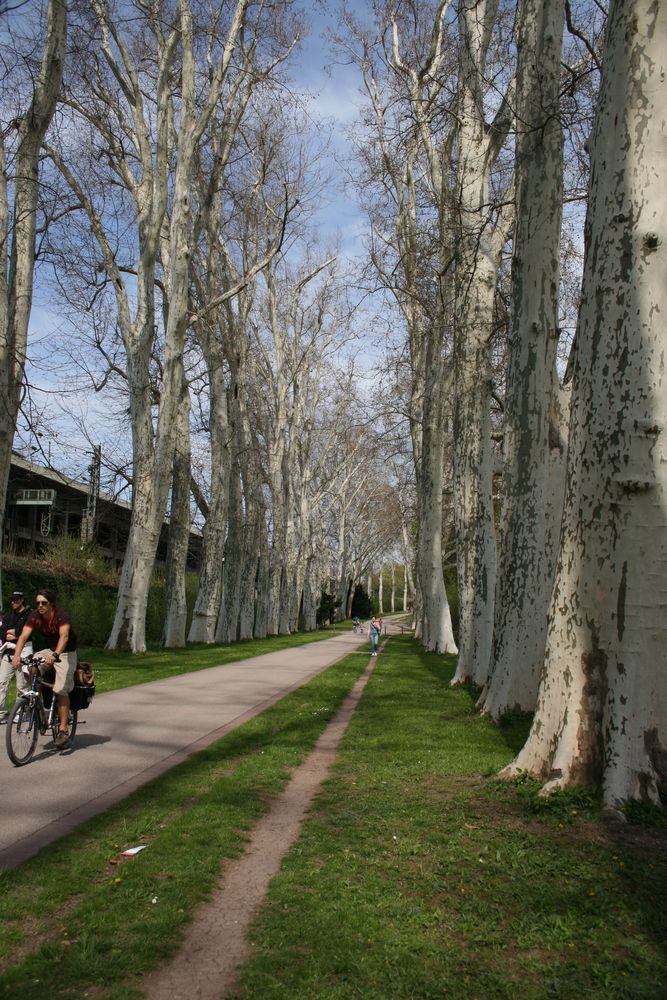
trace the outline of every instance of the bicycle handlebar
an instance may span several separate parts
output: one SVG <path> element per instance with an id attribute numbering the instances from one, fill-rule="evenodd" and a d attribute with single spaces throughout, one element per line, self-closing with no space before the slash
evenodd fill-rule
<path id="1" fill-rule="evenodd" d="M 55 662 L 60 662 L 60 656 L 54 652 L 50 651 L 41 651 L 38 653 L 31 653 L 21 657 L 21 662 L 29 665 L 33 663 L 37 664 L 45 661 L 45 657 L 44 653 L 50 654 L 53 658 Z"/>

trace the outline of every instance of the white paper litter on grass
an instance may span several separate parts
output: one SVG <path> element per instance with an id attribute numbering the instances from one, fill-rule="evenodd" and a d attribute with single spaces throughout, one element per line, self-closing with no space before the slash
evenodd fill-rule
<path id="1" fill-rule="evenodd" d="M 121 856 L 134 856 L 143 850 L 148 845 L 140 845 L 128 849 L 120 853 Z"/>

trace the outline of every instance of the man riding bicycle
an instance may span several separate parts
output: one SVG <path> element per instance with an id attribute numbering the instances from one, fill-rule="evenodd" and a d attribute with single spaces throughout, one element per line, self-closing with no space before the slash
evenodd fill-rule
<path id="1" fill-rule="evenodd" d="M 36 609 L 28 619 L 17 641 L 12 663 L 13 669 L 19 669 L 21 652 L 34 631 L 41 634 L 52 654 L 44 656 L 44 668 L 55 667 L 56 678 L 53 690 L 57 700 L 59 724 L 59 730 L 55 739 L 56 746 L 63 749 L 69 742 L 68 720 L 69 716 L 69 693 L 74 686 L 74 674 L 78 663 L 77 638 L 72 627 L 69 613 L 64 609 L 56 606 L 56 593 L 49 589 L 41 589 L 36 596 Z"/>

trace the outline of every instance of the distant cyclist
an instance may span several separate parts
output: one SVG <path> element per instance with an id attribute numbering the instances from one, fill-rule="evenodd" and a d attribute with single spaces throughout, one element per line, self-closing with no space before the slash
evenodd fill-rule
<path id="1" fill-rule="evenodd" d="M 78 661 L 76 634 L 71 626 L 70 614 L 64 609 L 56 606 L 57 595 L 54 591 L 45 588 L 36 593 L 36 611 L 32 612 L 18 638 L 12 664 L 15 669 L 19 669 L 21 652 L 35 630 L 42 635 L 52 655 L 47 654 L 44 659 L 44 667 L 55 667 L 56 677 L 53 690 L 58 704 L 59 730 L 55 738 L 56 747 L 63 748 L 69 743 L 68 721 L 69 717 L 69 693 L 74 685 L 74 675 Z M 60 659 L 56 663 L 55 655 Z"/>

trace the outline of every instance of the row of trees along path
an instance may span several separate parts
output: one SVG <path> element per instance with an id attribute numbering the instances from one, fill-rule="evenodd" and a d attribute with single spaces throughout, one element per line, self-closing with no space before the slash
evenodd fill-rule
<path id="1" fill-rule="evenodd" d="M 143 651 L 148 590 L 165 511 L 170 511 L 167 646 L 314 628 L 321 591 L 333 588 L 340 618 L 348 614 L 354 586 L 383 561 L 400 562 L 406 585 L 414 559 L 415 625 L 426 650 L 459 654 L 455 681 L 480 688 L 479 708 L 496 718 L 513 709 L 536 712 L 529 740 L 507 772 L 534 770 L 550 788 L 579 783 L 600 787 L 610 809 L 633 797 L 658 803 L 667 779 L 667 672 L 665 665 L 665 364 L 660 316 L 665 313 L 665 195 L 659 180 L 665 149 L 667 12 L 648 0 L 567 0 L 378 1 L 356 16 L 342 8 L 331 50 L 357 69 L 362 96 L 358 121 L 349 130 L 352 181 L 368 221 L 367 259 L 346 276 L 338 248 L 314 239 L 313 213 L 330 182 L 289 75 L 304 27 L 288 3 L 207 5 L 189 0 L 132 7 L 103 0 L 82 4 L 48 0 L 41 47 L 7 35 L 26 56 L 5 78 L 13 114 L 1 136 L 0 224 L 6 263 L 1 287 L 3 407 L 0 423 L 0 498 L 4 505 L 11 447 L 20 407 L 36 249 L 50 264 L 70 328 L 98 353 L 96 388 L 131 418 L 132 521 L 109 646 Z M 370 393 L 361 389 L 353 348 L 361 290 L 377 295 L 392 343 Z M 198 596 L 186 637 L 185 572 L 192 496 L 205 526 Z M 455 564 L 459 603 L 456 640 L 443 575 Z M 583 249 L 576 226 L 587 205 Z"/>

